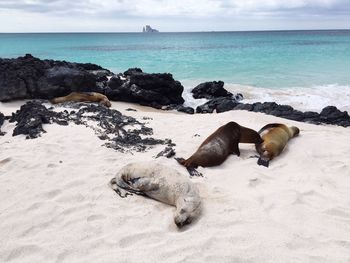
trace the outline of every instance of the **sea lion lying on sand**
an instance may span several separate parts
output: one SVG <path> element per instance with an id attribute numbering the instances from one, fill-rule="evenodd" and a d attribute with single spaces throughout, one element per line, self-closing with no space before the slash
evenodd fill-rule
<path id="1" fill-rule="evenodd" d="M 241 126 L 235 122 L 229 122 L 219 128 L 212 134 L 201 144 L 197 150 L 191 157 L 187 159 L 179 158 L 176 159 L 179 163 L 185 166 L 191 175 L 198 175 L 198 172 L 193 168 L 197 168 L 198 166 L 207 167 L 216 166 L 222 164 L 227 158 L 231 154 L 236 154 L 240 157 L 240 153 L 238 143 L 250 143 L 259 144 L 263 142 L 259 134 L 255 131 L 251 129 Z"/>
<path id="2" fill-rule="evenodd" d="M 201 209 L 201 199 L 200 199 L 197 187 L 185 176 L 172 168 L 162 165 L 156 162 L 140 162 L 136 163 L 131 163 L 123 167 L 110 182 L 111 187 L 122 197 L 125 197 L 131 193 L 144 195 L 164 203 L 175 206 L 176 208 L 174 219 L 175 223 L 178 227 L 181 227 L 192 222 L 199 214 Z"/>
<path id="3" fill-rule="evenodd" d="M 263 143 L 256 145 L 256 149 L 260 155 L 258 162 L 258 164 L 268 167 L 269 165 L 269 161 L 280 154 L 283 150 L 290 139 L 298 135 L 300 131 L 296 126 L 287 127 L 286 125 L 277 123 L 272 123 L 266 125 L 260 129 L 259 133 L 262 137 Z"/>
<path id="4" fill-rule="evenodd" d="M 102 94 L 94 92 L 73 92 L 68 95 L 63 97 L 59 97 L 55 98 L 50 101 L 53 104 L 61 103 L 69 101 L 82 102 L 98 102 L 107 107 L 111 107 L 111 103 L 110 102 L 106 96 Z"/>

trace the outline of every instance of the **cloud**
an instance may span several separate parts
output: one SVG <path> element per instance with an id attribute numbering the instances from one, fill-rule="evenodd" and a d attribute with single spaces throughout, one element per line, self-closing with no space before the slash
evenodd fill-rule
<path id="1" fill-rule="evenodd" d="M 88 31 L 92 30 L 131 31 L 138 31 L 141 25 L 148 23 L 162 26 L 161 31 L 222 30 L 279 29 L 285 27 L 286 29 L 295 28 L 350 28 L 350 9 L 349 0 L 233 0 L 106 0 L 0 0 L 0 32 L 28 30 L 35 31 Z"/>
<path id="2" fill-rule="evenodd" d="M 9 9 L 27 12 L 68 14 L 95 15 L 113 14 L 114 13 L 118 14 L 122 12 L 130 16 L 153 17 L 175 16 L 190 17 L 196 16 L 201 17 L 205 16 L 238 15 L 256 14 L 273 16 L 282 12 L 291 12 L 296 11 L 307 14 L 317 12 L 324 14 L 334 15 L 338 14 L 349 14 L 350 8 L 347 0 L 291 0 L 287 1 L 283 0 L 218 0 L 119 0 L 24 0 L 5 0 L 0 2 L 0 9 Z"/>

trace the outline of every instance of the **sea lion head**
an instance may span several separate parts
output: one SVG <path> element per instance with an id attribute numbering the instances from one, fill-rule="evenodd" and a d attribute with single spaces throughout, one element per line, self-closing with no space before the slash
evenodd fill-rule
<path id="1" fill-rule="evenodd" d="M 296 126 L 292 126 L 289 128 L 292 134 L 292 137 L 294 137 L 298 135 L 299 135 L 300 131 L 299 128 L 295 127 Z"/>
<path id="2" fill-rule="evenodd" d="M 101 103 L 102 104 L 106 106 L 107 107 L 111 107 L 111 102 L 106 98 L 102 100 Z"/>
<path id="3" fill-rule="evenodd" d="M 178 228 L 180 228 L 184 226 L 185 225 L 189 224 L 197 217 L 200 212 L 200 205 L 201 207 L 200 199 L 197 197 L 186 197 L 186 198 L 182 200 L 184 201 L 182 206 L 178 208 L 175 214 L 174 221 Z"/>

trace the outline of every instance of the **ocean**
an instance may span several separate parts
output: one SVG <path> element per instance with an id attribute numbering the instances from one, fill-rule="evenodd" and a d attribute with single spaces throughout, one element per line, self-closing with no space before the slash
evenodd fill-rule
<path id="1" fill-rule="evenodd" d="M 323 30 L 319 31 L 270 31 L 248 32 L 209 32 L 187 33 L 46 33 L 20 34 L 0 34 L 0 58 L 14 58 L 29 53 L 42 59 L 50 59 L 65 60 L 75 62 L 89 62 L 98 64 L 116 73 L 122 72 L 131 67 L 140 67 L 145 72 L 169 72 L 185 86 L 186 92 L 203 81 L 221 80 L 225 82 L 225 87 L 234 92 L 242 92 L 247 102 L 260 101 L 275 101 L 288 104 L 302 110 L 319 110 L 328 105 L 334 105 L 344 110 L 350 110 L 350 30 Z M 186 99 L 189 104 L 193 103 L 187 93 Z"/>

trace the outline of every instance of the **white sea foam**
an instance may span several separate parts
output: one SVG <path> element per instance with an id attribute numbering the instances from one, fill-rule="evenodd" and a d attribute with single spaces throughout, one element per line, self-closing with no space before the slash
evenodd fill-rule
<path id="1" fill-rule="evenodd" d="M 320 112 L 325 107 L 330 105 L 335 106 L 342 110 L 350 111 L 350 86 L 343 86 L 335 84 L 331 84 L 333 85 L 317 86 L 307 88 L 303 87 L 285 88 L 278 89 L 260 88 L 238 85 L 225 85 L 225 88 L 230 91 L 236 93 L 242 93 L 244 97 L 243 103 L 274 101 L 280 104 L 286 104 L 303 111 L 315 111 Z"/>
<path id="2" fill-rule="evenodd" d="M 244 98 L 243 103 L 266 102 L 271 102 L 273 101 L 279 104 L 284 104 L 289 105 L 301 111 L 313 111 L 320 112 L 325 107 L 330 105 L 335 106 L 341 110 L 350 112 L 350 86 L 347 86 L 335 84 L 320 86 L 304 87 L 282 88 L 263 88 L 237 84 L 228 84 L 226 82 L 224 88 L 233 93 L 242 93 Z M 204 103 L 208 100 L 197 100 L 192 97 L 191 90 L 201 82 L 187 81 L 183 81 L 185 87 L 183 95 L 185 101 L 185 105 L 188 106 L 195 107 Z"/>
<path id="3" fill-rule="evenodd" d="M 192 85 L 187 83 L 187 84 L 184 85 L 184 91 L 182 95 L 185 101 L 184 106 L 195 108 L 198 106 L 203 104 L 207 102 L 209 100 L 205 99 L 194 99 L 192 95 L 191 90 L 196 86 L 192 86 Z"/>

